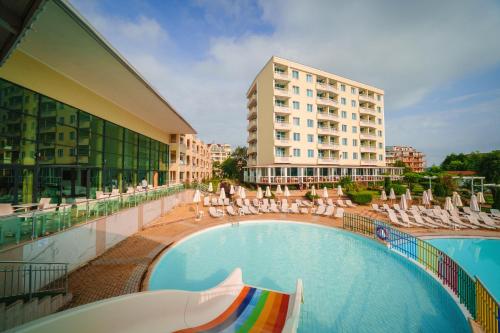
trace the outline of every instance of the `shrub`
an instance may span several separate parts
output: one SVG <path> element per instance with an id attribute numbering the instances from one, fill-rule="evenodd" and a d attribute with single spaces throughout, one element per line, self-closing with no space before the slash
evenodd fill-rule
<path id="1" fill-rule="evenodd" d="M 319 198 L 319 194 L 318 196 L 317 194 L 313 196 L 311 193 L 311 191 L 307 191 L 309 192 L 306 192 L 305 196 L 308 200 L 313 201 L 314 199 L 318 199 Z"/>
<path id="2" fill-rule="evenodd" d="M 413 184 L 413 188 L 412 192 L 414 195 L 418 195 L 419 196 L 423 194 L 424 188 L 422 185 L 418 184 Z"/>
<path id="3" fill-rule="evenodd" d="M 355 203 L 365 205 L 363 204 L 368 204 L 372 201 L 373 197 L 372 193 L 367 191 L 363 191 L 359 192 L 348 192 L 347 194 L 350 199 Z"/>
<path id="4" fill-rule="evenodd" d="M 390 189 L 392 186 L 392 182 L 390 178 L 391 177 L 385 177 L 384 180 L 384 188 L 387 193 L 389 193 Z"/>
<path id="5" fill-rule="evenodd" d="M 406 187 L 400 184 L 393 183 L 392 187 L 396 195 L 400 195 L 405 194 L 406 190 Z"/>

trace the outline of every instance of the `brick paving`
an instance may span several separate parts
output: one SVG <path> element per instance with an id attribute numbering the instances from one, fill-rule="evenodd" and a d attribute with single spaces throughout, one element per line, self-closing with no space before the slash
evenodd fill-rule
<path id="1" fill-rule="evenodd" d="M 195 212 L 194 205 L 185 204 L 175 208 L 146 229 L 129 237 L 86 265 L 72 272 L 69 277 L 69 288 L 74 297 L 68 307 L 73 307 L 108 298 L 147 289 L 147 278 L 150 272 L 151 265 L 160 253 L 177 241 L 196 231 L 222 224 L 245 220 L 279 219 L 306 222 L 334 227 L 342 227 L 342 219 L 322 217 L 309 214 L 267 214 L 239 217 L 231 217 L 227 216 L 217 219 L 210 217 L 206 209 L 200 207 L 205 213 L 203 218 L 199 221 L 194 221 Z M 400 229 L 418 235 L 456 235 L 479 236 L 493 236 L 500 237 L 500 232 L 495 232 L 484 230 L 463 230 L 408 228 Z M 387 221 L 386 217 L 371 210 L 366 205 L 354 208 L 346 208 L 347 212 L 357 213 Z"/>

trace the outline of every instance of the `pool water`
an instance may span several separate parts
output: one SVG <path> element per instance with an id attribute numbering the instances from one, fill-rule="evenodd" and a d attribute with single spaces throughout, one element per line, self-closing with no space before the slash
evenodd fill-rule
<path id="1" fill-rule="evenodd" d="M 255 286 L 294 293 L 297 278 L 304 280 L 304 303 L 301 309 L 300 332 L 469 332 L 468 324 L 458 306 L 440 284 L 421 269 L 404 258 L 376 242 L 342 230 L 306 224 L 287 222 L 258 221 L 211 229 L 187 239 L 166 252 L 159 260 L 152 273 L 149 283 L 150 290 L 167 289 L 177 289 L 198 291 L 210 288 L 223 281 L 233 269 L 241 266 L 245 283 Z"/>
<path id="2" fill-rule="evenodd" d="M 433 245 L 447 254 L 458 263 L 472 276 L 478 276 L 481 281 L 498 301 L 500 301 L 500 239 L 468 238 L 436 238 L 425 240 Z"/>

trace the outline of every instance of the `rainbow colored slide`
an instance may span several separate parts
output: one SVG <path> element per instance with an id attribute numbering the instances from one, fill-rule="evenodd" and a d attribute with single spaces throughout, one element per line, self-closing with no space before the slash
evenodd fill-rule
<path id="1" fill-rule="evenodd" d="M 298 326 L 303 289 L 301 280 L 297 280 L 296 291 L 293 295 L 246 285 L 243 282 L 241 269 L 237 268 L 221 283 L 215 287 L 201 292 L 195 292 L 175 290 L 150 291 L 121 296 L 89 304 L 65 311 L 40 319 L 17 328 L 16 332 L 28 332 L 47 333 L 72 331 L 72 333 L 89 332 L 95 333 L 116 332 L 140 332 L 157 333 L 173 332 L 177 333 L 204 332 L 296 332 Z"/>

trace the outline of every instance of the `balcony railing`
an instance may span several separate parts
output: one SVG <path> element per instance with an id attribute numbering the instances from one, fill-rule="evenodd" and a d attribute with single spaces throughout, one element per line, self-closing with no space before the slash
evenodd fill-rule
<path id="1" fill-rule="evenodd" d="M 361 132 L 360 134 L 360 138 L 365 139 L 376 139 L 376 134 L 366 133 Z"/>
<path id="2" fill-rule="evenodd" d="M 274 107 L 274 111 L 278 113 L 289 114 L 291 113 L 291 111 L 289 107 L 287 106 L 275 105 Z"/>
<path id="3" fill-rule="evenodd" d="M 332 164 L 339 163 L 339 160 L 337 158 L 333 157 L 319 157 L 317 162 L 319 163 L 317 164 Z"/>
<path id="4" fill-rule="evenodd" d="M 362 151 L 366 151 L 375 152 L 377 148 L 376 147 L 376 146 L 361 145 L 360 147 Z"/>
<path id="5" fill-rule="evenodd" d="M 246 181 L 254 183 L 263 184 L 290 184 L 313 183 L 317 183 L 338 182 L 342 176 L 338 175 L 331 175 L 327 176 L 261 176 L 246 176 Z M 355 175 L 357 176 L 351 175 L 351 179 L 354 181 L 383 181 L 386 177 L 390 177 L 392 180 L 396 180 L 401 179 L 401 175 L 392 175 L 388 176 L 380 175 Z"/>
<path id="6" fill-rule="evenodd" d="M 274 77 L 278 79 L 289 80 L 290 78 L 288 73 L 286 72 L 274 71 Z"/>
<path id="7" fill-rule="evenodd" d="M 361 161 L 361 165 L 372 165 L 377 163 L 377 159 L 372 159 L 362 158 Z"/>
<path id="8" fill-rule="evenodd" d="M 290 157 L 286 156 L 275 156 L 275 163 L 289 163 L 290 161 Z"/>
<path id="9" fill-rule="evenodd" d="M 336 100 L 329 98 L 321 97 L 317 97 L 317 104 L 328 105 L 334 106 L 338 105 L 338 102 Z"/>
<path id="10" fill-rule="evenodd" d="M 290 93 L 288 88 L 284 88 L 276 87 L 274 88 L 275 94 L 276 95 L 280 96 L 284 96 L 288 97 L 290 94 Z"/>
<path id="11" fill-rule="evenodd" d="M 250 108 L 247 115 L 247 120 L 253 119 L 257 117 L 257 110 L 254 106 L 253 108 Z"/>
<path id="12" fill-rule="evenodd" d="M 376 122 L 374 121 L 372 121 L 360 119 L 360 124 L 368 126 L 372 126 L 372 127 L 376 126 Z"/>
<path id="13" fill-rule="evenodd" d="M 318 148 L 320 149 L 324 149 L 339 150 L 340 148 L 340 146 L 336 143 L 318 142 Z"/>
<path id="14" fill-rule="evenodd" d="M 316 89 L 329 91 L 333 92 L 337 92 L 337 88 L 334 86 L 329 84 L 323 83 L 316 82 Z"/>
<path id="15" fill-rule="evenodd" d="M 338 133 L 338 129 L 337 129 L 333 127 L 318 127 L 318 133 L 323 134 L 329 134 Z"/>
<path id="16" fill-rule="evenodd" d="M 360 94 L 359 96 L 359 100 L 367 101 L 372 102 L 376 101 L 374 100 L 376 99 L 372 96 L 367 95 L 363 94 Z"/>
<path id="17" fill-rule="evenodd" d="M 248 135 L 247 142 L 252 142 L 257 140 L 257 136 L 256 132 L 252 132 Z"/>
<path id="18" fill-rule="evenodd" d="M 360 107 L 359 109 L 360 113 L 375 114 L 376 114 L 376 110 L 375 109 L 367 108 Z"/>
<path id="19" fill-rule="evenodd" d="M 290 140 L 288 139 L 281 139 L 275 138 L 274 142 L 275 146 L 290 146 L 291 144 Z"/>
<path id="20" fill-rule="evenodd" d="M 292 125 L 288 122 L 284 121 L 275 121 L 275 128 L 278 129 L 285 129 L 285 130 L 290 128 L 291 126 Z"/>
<path id="21" fill-rule="evenodd" d="M 257 122 L 254 118 L 254 120 L 249 121 L 249 123 L 247 127 L 247 131 L 251 131 L 253 129 L 257 127 Z"/>
<path id="22" fill-rule="evenodd" d="M 334 120 L 338 119 L 338 115 L 333 113 L 323 112 L 318 112 L 317 115 L 319 119 Z"/>
<path id="23" fill-rule="evenodd" d="M 249 99 L 247 103 L 247 108 L 251 108 L 252 106 L 256 105 L 257 99 L 257 95 L 255 94 L 253 94 Z"/>

